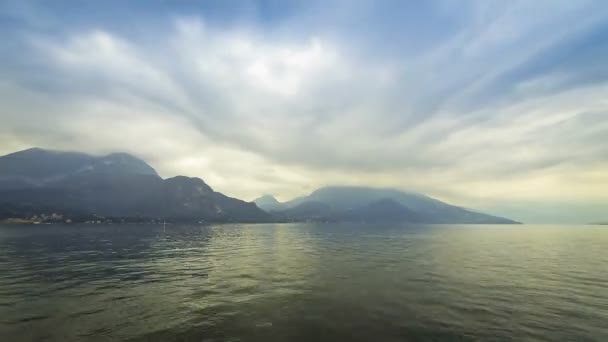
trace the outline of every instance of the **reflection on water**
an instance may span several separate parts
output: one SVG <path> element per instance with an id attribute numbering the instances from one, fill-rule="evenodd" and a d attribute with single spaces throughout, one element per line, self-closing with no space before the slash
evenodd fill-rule
<path id="1" fill-rule="evenodd" d="M 271 225 L 166 226 L 111 225 L 107 226 L 0 226 L 0 341 L 141 341 L 266 341 L 273 340 L 296 341 L 509 340 L 541 340 L 608 341 L 608 227 L 526 226 L 427 226 L 281 224 Z"/>

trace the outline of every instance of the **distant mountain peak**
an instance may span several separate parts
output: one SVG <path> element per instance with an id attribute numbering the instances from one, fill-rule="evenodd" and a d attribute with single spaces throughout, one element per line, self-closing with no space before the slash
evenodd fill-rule
<path id="1" fill-rule="evenodd" d="M 262 197 L 257 198 L 253 201 L 258 207 L 266 211 L 274 211 L 281 210 L 285 208 L 283 204 L 284 203 L 279 202 L 274 196 L 267 194 L 265 195 L 260 196 Z"/>
<path id="2" fill-rule="evenodd" d="M 274 196 L 269 194 L 264 194 L 266 195 L 263 195 L 254 200 L 254 202 L 257 201 L 265 201 L 277 203 L 280 203 Z"/>

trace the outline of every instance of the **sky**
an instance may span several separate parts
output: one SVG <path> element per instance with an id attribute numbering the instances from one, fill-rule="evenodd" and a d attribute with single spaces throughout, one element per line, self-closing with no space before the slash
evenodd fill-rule
<path id="1" fill-rule="evenodd" d="M 149 162 L 163 177 L 182 175 L 201 177 L 217 191 L 247 200 L 269 193 L 284 201 L 326 185 L 366 185 L 416 191 L 461 206 L 532 223 L 608 221 L 608 4 L 604 1 L 538 0 L 350 1 L 49 1 L 3 0 L 0 7 L 0 155 L 31 147 L 81 151 L 97 154 L 119 151 L 129 152 Z"/>

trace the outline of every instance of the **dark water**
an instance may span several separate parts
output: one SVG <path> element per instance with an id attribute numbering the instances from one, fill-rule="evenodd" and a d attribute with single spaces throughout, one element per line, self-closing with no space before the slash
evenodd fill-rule
<path id="1" fill-rule="evenodd" d="M 165 232 L 161 226 L 0 226 L 0 341 L 462 341 L 477 340 L 500 341 L 608 341 L 608 226 L 393 226 L 296 224 L 282 225 L 167 226 Z"/>

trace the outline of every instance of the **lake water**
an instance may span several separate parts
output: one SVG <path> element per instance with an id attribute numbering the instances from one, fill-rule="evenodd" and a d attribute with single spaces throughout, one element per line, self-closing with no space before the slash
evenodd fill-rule
<path id="1" fill-rule="evenodd" d="M 408 341 L 521 341 L 608 341 L 608 226 L 422 226 L 322 224 L 229 225 L 204 226 L 86 225 L 0 226 L 0 341 Z"/>

